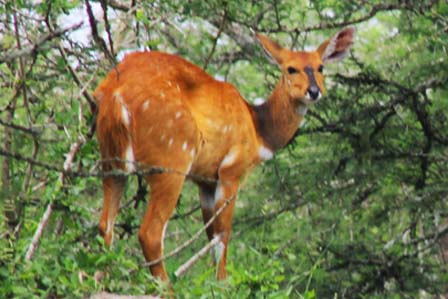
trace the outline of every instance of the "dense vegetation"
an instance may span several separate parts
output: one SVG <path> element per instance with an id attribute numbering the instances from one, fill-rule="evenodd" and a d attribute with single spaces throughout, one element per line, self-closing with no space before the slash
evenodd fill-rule
<path id="1" fill-rule="evenodd" d="M 0 159 L 1 163 L 0 218 L 0 298 L 83 298 L 102 290 L 123 294 L 156 294 L 164 291 L 146 269 L 136 235 L 147 203 L 145 188 L 131 177 L 116 225 L 116 239 L 112 249 L 106 249 L 96 231 L 102 202 L 98 146 L 94 133 L 95 108 L 90 95 L 101 79 L 128 51 L 140 49 L 161 50 L 181 55 L 201 66 L 216 77 L 234 83 L 249 103 L 267 97 L 279 75 L 275 65 L 270 65 L 255 41 L 251 30 L 265 33 L 285 46 L 295 49 L 312 49 L 337 30 L 348 25 L 356 26 L 358 35 L 350 55 L 344 62 L 325 69 L 328 94 L 307 114 L 307 124 L 299 131 L 296 140 L 248 177 L 239 194 L 228 261 L 229 279 L 223 284 L 216 281 L 208 258 L 201 260 L 182 278 L 171 277 L 175 294 L 184 298 L 448 298 L 448 5 L 446 1 L 344 1 L 328 0 L 306 1 L 203 1 L 197 0 L 149 1 L 67 1 L 10 1 L 0 0 Z M 202 225 L 196 188 L 187 184 L 168 229 L 164 252 L 172 250 L 191 237 Z M 166 263 L 170 275 L 207 242 L 204 235 Z M 35 244 L 31 240 L 42 223 L 42 234 Z M 49 219 L 47 224 L 41 222 L 45 212 Z"/>

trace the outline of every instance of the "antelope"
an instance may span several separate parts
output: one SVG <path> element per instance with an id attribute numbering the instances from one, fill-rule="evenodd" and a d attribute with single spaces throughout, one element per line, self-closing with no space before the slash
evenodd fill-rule
<path id="1" fill-rule="evenodd" d="M 278 65 L 282 74 L 271 95 L 263 104 L 256 106 L 248 104 L 233 85 L 216 80 L 199 67 L 177 56 L 157 51 L 134 52 L 128 55 L 111 71 L 93 93 L 98 105 L 97 131 L 104 171 L 118 170 L 130 173 L 142 168 L 153 166 L 174 170 L 144 176 L 150 188 L 149 203 L 137 236 L 147 262 L 158 260 L 163 255 L 163 240 L 169 219 L 176 205 L 187 175 L 198 185 L 200 205 L 205 224 L 226 201 L 237 194 L 241 178 L 257 165 L 272 158 L 275 152 L 289 143 L 303 122 L 309 106 L 317 101 L 325 94 L 323 69 L 324 65 L 339 61 L 348 55 L 355 33 L 354 27 L 346 27 L 322 43 L 315 51 L 306 52 L 287 50 L 261 33 L 255 36 L 265 51 Z M 103 178 L 104 203 L 99 228 L 107 247 L 111 245 L 113 238 L 113 229 L 126 179 L 120 176 L 108 176 Z M 209 241 L 218 235 L 221 240 L 215 248 L 217 280 L 226 279 L 226 259 L 235 202 L 234 200 L 227 205 L 206 230 Z M 150 266 L 152 275 L 168 282 L 166 270 L 162 261 Z M 198 177 L 213 178 L 209 181 L 196 180 Z"/>

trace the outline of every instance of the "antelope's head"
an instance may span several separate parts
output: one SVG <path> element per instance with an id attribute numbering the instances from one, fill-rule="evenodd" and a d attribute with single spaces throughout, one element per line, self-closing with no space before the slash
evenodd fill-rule
<path id="1" fill-rule="evenodd" d="M 258 33 L 256 36 L 266 52 L 279 66 L 282 72 L 282 77 L 280 81 L 289 97 L 293 101 L 298 101 L 306 105 L 313 103 L 320 99 L 325 93 L 323 72 L 325 65 L 342 60 L 343 58 L 347 56 L 355 34 L 355 27 L 347 27 L 340 31 L 320 45 L 317 50 L 308 52 L 304 51 L 292 51 L 284 48 L 264 35 Z"/>

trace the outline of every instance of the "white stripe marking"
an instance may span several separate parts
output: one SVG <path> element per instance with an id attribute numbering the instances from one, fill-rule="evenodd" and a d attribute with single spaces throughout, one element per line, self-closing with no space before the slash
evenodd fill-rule
<path id="1" fill-rule="evenodd" d="M 148 109 L 149 105 L 149 100 L 146 100 L 143 104 L 143 111 L 146 111 Z"/>
<path id="2" fill-rule="evenodd" d="M 132 172 L 135 171 L 135 167 L 134 162 L 135 162 L 133 150 L 131 142 L 126 149 L 125 157 L 126 163 L 125 162 L 125 167 L 128 172 Z"/>
<path id="3" fill-rule="evenodd" d="M 219 264 L 220 261 L 224 252 L 224 248 L 225 248 L 224 244 L 221 240 L 213 249 L 213 253 L 215 260 L 216 264 Z"/>
<path id="4" fill-rule="evenodd" d="M 107 222 L 106 235 L 112 234 L 111 235 L 110 245 L 114 244 L 113 243 L 114 237 L 114 233 L 113 229 L 114 225 L 114 221 L 113 221 L 111 216 L 109 214 L 108 217 Z"/>
<path id="5" fill-rule="evenodd" d="M 190 162 L 187 168 L 186 173 L 187 174 L 189 174 L 191 170 L 193 163 L 194 162 Z"/>
<path id="6" fill-rule="evenodd" d="M 122 111 L 122 115 L 123 121 L 126 126 L 129 126 L 130 124 L 130 115 L 126 105 L 124 102 L 122 95 L 118 91 L 114 93 L 114 95 L 115 99 L 120 103 Z"/>
<path id="7" fill-rule="evenodd" d="M 220 168 L 228 166 L 234 163 L 235 159 L 236 161 L 237 154 L 236 150 L 232 150 L 230 151 L 229 151 L 222 161 L 220 165 Z"/>
<path id="8" fill-rule="evenodd" d="M 164 226 L 162 231 L 161 242 L 161 247 L 163 253 L 164 245 L 164 239 L 166 234 L 168 223 L 168 221 L 167 221 Z"/>
<path id="9" fill-rule="evenodd" d="M 216 203 L 217 202 L 223 198 L 224 192 L 221 182 L 222 181 L 218 181 L 217 187 L 215 193 L 214 199 L 213 206 L 214 207 Z"/>

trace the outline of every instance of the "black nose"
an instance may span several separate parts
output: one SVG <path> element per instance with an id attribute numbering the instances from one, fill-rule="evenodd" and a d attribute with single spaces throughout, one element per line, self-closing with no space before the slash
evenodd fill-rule
<path id="1" fill-rule="evenodd" d="M 310 86 L 307 91 L 310 98 L 313 98 L 311 99 L 315 100 L 319 97 L 320 93 L 320 91 L 318 87 L 314 85 L 312 86 Z"/>

